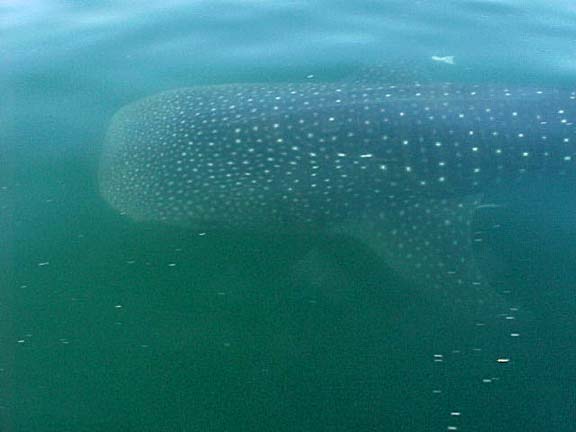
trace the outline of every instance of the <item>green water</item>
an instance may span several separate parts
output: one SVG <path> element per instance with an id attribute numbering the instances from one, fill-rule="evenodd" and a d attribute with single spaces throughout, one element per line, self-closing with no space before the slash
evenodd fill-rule
<path id="1" fill-rule="evenodd" d="M 503 228 L 487 239 L 500 289 L 508 290 L 515 320 L 488 317 L 480 336 L 473 320 L 444 299 L 426 295 L 400 280 L 381 263 L 368 259 L 362 247 L 344 241 L 263 234 L 196 233 L 175 227 L 139 224 L 117 214 L 99 196 L 96 174 L 103 137 L 110 118 L 123 104 L 169 88 L 232 82 L 267 82 L 344 79 L 362 64 L 384 64 L 391 58 L 429 59 L 433 55 L 452 55 L 475 79 L 484 81 L 531 82 L 565 86 L 574 81 L 573 39 L 576 34 L 576 10 L 571 2 L 469 1 L 248 1 L 80 2 L 25 0 L 0 3 L 0 260 L 0 432 L 135 431 L 443 431 L 453 426 L 463 431 L 572 431 L 576 423 L 574 319 L 575 197 L 569 184 L 533 185 L 494 215 Z M 300 259 L 319 244 L 333 253 L 329 261 L 302 266 Z M 505 353 L 513 360 L 502 367 L 493 361 Z"/>

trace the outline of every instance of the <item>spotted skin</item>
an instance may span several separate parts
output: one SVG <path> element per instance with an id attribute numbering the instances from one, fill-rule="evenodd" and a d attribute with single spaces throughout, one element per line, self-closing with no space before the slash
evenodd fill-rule
<path id="1" fill-rule="evenodd" d="M 377 252 L 410 277 L 445 286 L 448 279 L 454 283 L 478 285 L 481 279 L 472 263 L 470 226 L 474 210 L 481 202 L 482 192 L 535 175 L 563 175 L 571 171 L 576 157 L 575 134 L 576 92 L 559 90 L 447 84 L 422 85 L 308 84 L 232 85 L 177 89 L 146 98 L 124 107 L 111 122 L 99 172 L 101 193 L 114 208 L 134 219 L 184 225 L 199 229 L 223 229 L 322 230 L 344 232 L 372 245 Z"/>

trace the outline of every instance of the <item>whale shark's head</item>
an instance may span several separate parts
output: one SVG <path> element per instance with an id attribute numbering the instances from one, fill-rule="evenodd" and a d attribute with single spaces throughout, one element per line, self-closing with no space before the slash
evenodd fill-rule
<path id="1" fill-rule="evenodd" d="M 290 164 L 285 154 L 278 150 L 277 133 L 272 125 L 261 124 L 257 117 L 247 109 L 248 100 L 238 96 L 237 87 L 222 87 L 215 91 L 210 89 L 184 89 L 163 93 L 126 106 L 115 115 L 108 132 L 100 170 L 100 190 L 110 204 L 124 214 L 136 220 L 155 221 L 188 226 L 199 229 L 216 228 L 257 227 L 282 222 L 281 206 L 288 207 L 291 200 L 278 187 L 278 178 L 286 175 Z"/>
<path id="2" fill-rule="evenodd" d="M 121 109 L 114 117 L 108 132 L 100 169 L 100 190 L 105 199 L 116 209 L 135 220 L 164 222 L 203 229 L 214 228 L 300 229 L 309 226 L 317 227 L 334 218 L 341 217 L 361 194 L 359 190 L 369 176 L 381 176 L 382 169 L 369 170 L 369 161 L 362 155 L 346 158 L 351 140 L 350 123 L 337 122 L 325 109 L 330 109 L 318 86 L 253 86 L 223 86 L 183 89 L 162 93 L 136 102 Z"/>

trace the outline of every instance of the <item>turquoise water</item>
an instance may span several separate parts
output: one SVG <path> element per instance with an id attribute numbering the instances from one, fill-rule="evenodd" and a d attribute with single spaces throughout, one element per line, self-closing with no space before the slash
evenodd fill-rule
<path id="1" fill-rule="evenodd" d="M 98 194 L 96 171 L 109 118 L 123 105 L 156 92 L 178 87 L 236 82 L 294 82 L 347 80 L 365 66 L 378 65 L 369 75 L 390 73 L 381 65 L 398 64 L 401 77 L 420 77 L 406 64 L 428 64 L 433 56 L 454 56 L 455 66 L 474 82 L 534 83 L 550 86 L 570 86 L 575 76 L 576 7 L 570 1 L 264 1 L 62 2 L 16 0 L 0 2 L 0 161 L 0 227 L 0 327 L 0 431 L 423 431 L 456 430 L 469 431 L 572 431 L 576 422 L 574 323 L 575 198 L 570 185 L 552 181 L 528 185 L 521 195 L 505 196 L 507 205 L 490 214 L 503 228 L 487 237 L 491 264 L 501 289 L 511 292 L 509 316 L 484 321 L 487 331 L 479 336 L 473 321 L 442 298 L 431 302 L 379 263 L 368 260 L 361 246 L 338 241 L 322 244 L 334 250 L 334 260 L 307 265 L 298 260 L 314 247 L 312 240 L 274 234 L 197 233 L 175 227 L 136 223 L 115 213 Z M 498 365 L 494 360 L 506 354 L 511 363 Z"/>

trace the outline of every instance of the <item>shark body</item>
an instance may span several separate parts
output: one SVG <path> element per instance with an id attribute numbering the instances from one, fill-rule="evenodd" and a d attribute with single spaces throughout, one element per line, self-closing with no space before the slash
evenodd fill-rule
<path id="1" fill-rule="evenodd" d="M 161 93 L 126 106 L 115 115 L 109 130 L 99 174 L 101 193 L 112 206 L 133 219 L 183 225 L 199 229 L 277 230 L 343 233 L 362 240 L 407 277 L 437 287 L 470 285 L 478 287 L 482 279 L 472 257 L 471 220 L 485 192 L 539 175 L 564 176 L 572 172 L 576 161 L 576 134 L 573 120 L 576 113 L 576 93 L 568 90 L 455 84 L 400 85 L 343 83 L 305 84 L 250 84 L 185 88 Z"/>

